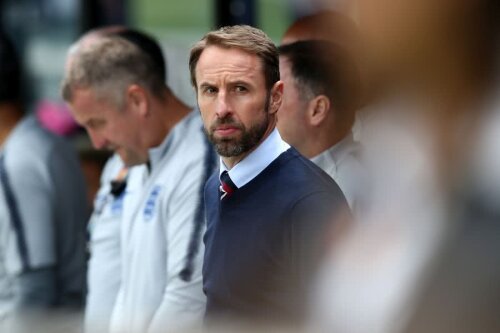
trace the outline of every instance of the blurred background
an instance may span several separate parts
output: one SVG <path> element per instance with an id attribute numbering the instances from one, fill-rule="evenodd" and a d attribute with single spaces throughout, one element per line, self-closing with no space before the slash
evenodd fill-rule
<path id="1" fill-rule="evenodd" d="M 194 105 L 194 96 L 190 85 L 186 59 L 190 47 L 208 31 L 214 27 L 237 23 L 246 23 L 260 27 L 277 42 L 291 23 L 297 18 L 307 14 L 323 6 L 320 1 L 300 0 L 191 0 L 175 1 L 153 0 L 0 0 L 0 26 L 7 31 L 24 57 L 26 72 L 30 74 L 26 81 L 31 92 L 29 96 L 30 105 L 34 106 L 41 100 L 60 100 L 59 88 L 66 51 L 79 35 L 92 28 L 113 24 L 125 24 L 145 31 L 158 38 L 167 54 L 169 72 L 168 83 L 175 93 L 190 104 Z"/>

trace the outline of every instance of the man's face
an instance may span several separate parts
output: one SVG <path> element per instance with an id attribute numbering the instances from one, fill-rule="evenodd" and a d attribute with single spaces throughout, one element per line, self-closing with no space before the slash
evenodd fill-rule
<path id="1" fill-rule="evenodd" d="M 280 56 L 280 71 L 281 79 L 284 83 L 283 100 L 282 104 L 278 112 L 278 121 L 277 126 L 280 133 L 284 140 L 294 147 L 300 147 L 301 138 L 307 137 L 307 128 L 308 120 L 307 116 L 308 106 L 309 103 L 302 97 L 297 86 L 297 82 L 293 76 L 290 63 L 286 57 Z"/>
<path id="2" fill-rule="evenodd" d="M 266 88 L 265 77 L 263 73 L 263 64 L 257 56 L 235 49 L 228 49 L 211 46 L 203 50 L 195 70 L 197 85 L 197 98 L 206 133 L 220 155 L 224 157 L 237 157 L 251 150 L 258 145 L 266 133 L 274 127 L 273 115 L 280 105 L 275 103 L 270 107 L 270 100 L 276 89 L 276 84 L 270 94 Z"/>
<path id="3" fill-rule="evenodd" d="M 72 113 L 77 123 L 78 123 L 86 129 L 94 147 L 97 149 L 105 149 L 110 150 L 118 154 L 121 158 L 125 165 L 130 166 L 141 164 L 146 162 L 148 158 L 148 150 L 142 147 L 140 137 L 140 120 L 136 114 L 125 105 L 124 109 L 122 110 L 110 103 L 96 97 L 96 94 L 89 89 L 79 89 L 75 91 L 73 99 L 69 106 Z"/>

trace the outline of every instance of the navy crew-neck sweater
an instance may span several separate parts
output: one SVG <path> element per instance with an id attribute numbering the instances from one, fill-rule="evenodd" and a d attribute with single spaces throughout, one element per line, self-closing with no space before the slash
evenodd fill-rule
<path id="1" fill-rule="evenodd" d="M 337 185 L 325 172 L 291 148 L 276 159 L 255 178 L 221 201 L 219 191 L 219 174 L 215 174 L 208 180 L 205 189 L 205 199 L 207 219 L 207 230 L 205 236 L 205 255 L 203 268 L 204 290 L 207 296 L 206 320 L 216 319 L 272 321 L 288 320 L 300 320 L 306 303 L 305 297 L 309 278 L 313 277 L 321 249 L 335 216 L 348 211 L 347 201 Z"/>

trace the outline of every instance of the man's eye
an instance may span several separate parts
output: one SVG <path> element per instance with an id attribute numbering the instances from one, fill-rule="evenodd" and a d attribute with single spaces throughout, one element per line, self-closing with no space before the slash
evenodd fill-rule
<path id="1" fill-rule="evenodd" d="M 214 94 L 216 91 L 217 90 L 213 87 L 206 87 L 204 90 L 205 93 L 208 94 Z"/>
<path id="2" fill-rule="evenodd" d="M 87 127 L 91 129 L 97 129 L 101 127 L 105 124 L 104 121 L 92 120 L 87 123 Z"/>
<path id="3" fill-rule="evenodd" d="M 243 86 L 236 86 L 235 88 L 236 92 L 246 92 L 247 90 L 247 88 Z"/>

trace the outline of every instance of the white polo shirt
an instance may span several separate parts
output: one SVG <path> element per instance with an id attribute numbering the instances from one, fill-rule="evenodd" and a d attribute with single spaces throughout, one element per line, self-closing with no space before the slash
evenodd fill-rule
<path id="1" fill-rule="evenodd" d="M 360 161 L 361 145 L 353 140 L 353 135 L 349 134 L 344 139 L 310 160 L 325 171 L 339 186 L 347 200 L 350 208 L 354 212 L 358 211 L 360 204 L 362 191 L 366 185 L 366 173 Z"/>
<path id="2" fill-rule="evenodd" d="M 159 332 L 201 324 L 206 302 L 203 292 L 201 270 L 203 255 L 202 235 L 205 228 L 203 198 L 203 191 L 205 182 L 217 166 L 217 158 L 203 131 L 203 125 L 198 111 L 193 111 L 174 128 L 159 147 L 150 150 L 150 169 L 142 173 L 133 173 L 129 175 L 129 185 L 141 188 L 140 200 L 134 200 L 124 207 L 121 234 L 122 254 L 122 281 L 117 301 L 113 311 L 111 326 L 111 332 Z"/>
<path id="3" fill-rule="evenodd" d="M 123 209 L 133 198 L 133 194 L 139 191 L 128 184 L 120 194 L 113 194 L 111 183 L 121 176 L 120 173 L 128 174 L 143 167 L 139 166 L 131 168 L 126 173 L 124 164 L 118 155 L 114 155 L 108 160 L 101 176 L 101 185 L 94 202 L 94 209 L 89 224 L 89 231 L 90 239 L 89 243 L 90 255 L 87 278 L 88 290 L 85 313 L 85 331 L 91 333 L 108 332 L 110 320 L 121 283 L 121 257 L 120 234 Z M 128 175 L 123 181 L 127 182 Z"/>

